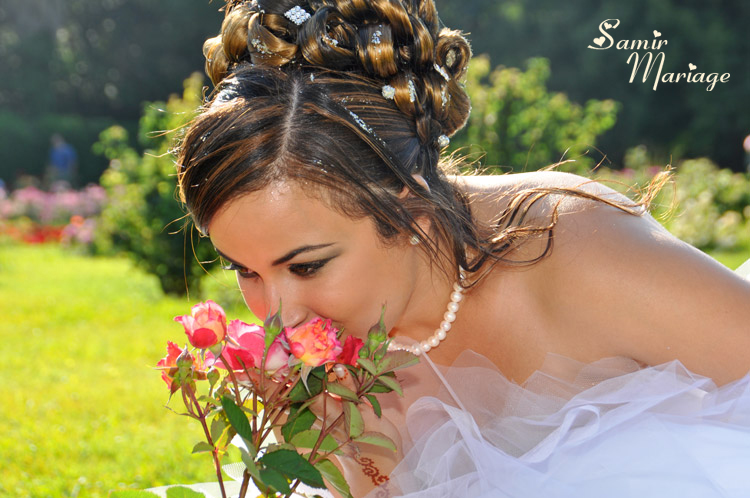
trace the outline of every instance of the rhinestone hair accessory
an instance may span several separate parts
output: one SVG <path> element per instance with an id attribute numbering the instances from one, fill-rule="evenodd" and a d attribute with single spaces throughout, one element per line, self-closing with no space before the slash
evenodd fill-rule
<path id="1" fill-rule="evenodd" d="M 450 77 L 446 70 L 442 67 L 435 63 L 434 66 L 435 70 L 448 82 L 450 81 Z"/>
<path id="2" fill-rule="evenodd" d="M 332 38 L 327 34 L 322 35 L 322 40 L 326 43 L 332 46 L 338 46 L 338 40 Z"/>
<path id="3" fill-rule="evenodd" d="M 285 17 L 299 26 L 311 18 L 310 14 L 299 6 L 295 6 L 284 13 Z"/>
<path id="4" fill-rule="evenodd" d="M 373 135 L 373 131 L 372 128 L 367 125 L 357 114 L 350 110 L 348 110 L 348 111 L 350 115 L 354 120 L 363 130 L 369 134 Z"/>
<path id="5" fill-rule="evenodd" d="M 441 149 L 447 147 L 450 143 L 450 138 L 446 135 L 444 134 L 439 136 L 437 141 L 438 145 Z"/>
<path id="6" fill-rule="evenodd" d="M 394 87 L 390 85 L 384 85 L 382 88 L 382 93 L 383 97 L 387 99 L 392 100 L 395 98 L 395 93 L 396 91 Z"/>
<path id="7" fill-rule="evenodd" d="M 416 88 L 414 82 L 410 79 L 407 86 L 408 88 L 409 94 L 409 98 L 410 102 L 414 103 L 416 100 Z"/>
<path id="8" fill-rule="evenodd" d="M 268 48 L 265 43 L 264 43 L 258 38 L 256 37 L 251 40 L 251 44 L 258 52 L 262 54 L 267 55 L 271 54 L 271 52 Z"/>

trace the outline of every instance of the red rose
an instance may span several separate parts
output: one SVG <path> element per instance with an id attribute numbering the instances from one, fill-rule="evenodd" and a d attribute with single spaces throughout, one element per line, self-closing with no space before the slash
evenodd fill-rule
<path id="1" fill-rule="evenodd" d="M 226 316 L 224 310 L 216 303 L 208 299 L 205 303 L 200 303 L 192 307 L 190 315 L 175 316 L 174 320 L 182 323 L 189 340 L 194 347 L 201 349 L 207 349 L 222 341 L 227 333 Z"/>
<path id="2" fill-rule="evenodd" d="M 348 336 L 344 343 L 342 351 L 336 359 L 336 362 L 357 367 L 357 362 L 359 358 L 359 351 L 365 345 L 361 339 L 352 336 Z"/>

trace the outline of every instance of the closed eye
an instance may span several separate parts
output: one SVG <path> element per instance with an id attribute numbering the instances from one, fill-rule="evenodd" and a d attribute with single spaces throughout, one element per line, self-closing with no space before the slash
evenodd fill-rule
<path id="1" fill-rule="evenodd" d="M 224 270 L 236 271 L 240 277 L 248 279 L 253 278 L 257 278 L 258 274 L 254 272 L 249 271 L 245 268 L 235 264 L 236 263 L 231 263 L 228 265 L 220 267 Z"/>

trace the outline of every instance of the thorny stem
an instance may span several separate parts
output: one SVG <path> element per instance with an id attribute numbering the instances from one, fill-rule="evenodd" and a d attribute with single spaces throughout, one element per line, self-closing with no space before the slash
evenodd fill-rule
<path id="1" fill-rule="evenodd" d="M 197 414 L 202 426 L 208 443 L 213 447 L 212 454 L 216 471 L 218 482 L 221 492 L 223 498 L 227 498 L 226 495 L 223 479 L 221 471 L 221 466 L 217 450 L 214 446 L 214 443 L 211 436 L 210 431 L 206 423 L 206 413 L 201 409 L 199 404 L 192 389 L 188 389 L 188 393 L 191 400 L 197 410 Z M 183 393 L 186 391 L 183 388 Z"/>

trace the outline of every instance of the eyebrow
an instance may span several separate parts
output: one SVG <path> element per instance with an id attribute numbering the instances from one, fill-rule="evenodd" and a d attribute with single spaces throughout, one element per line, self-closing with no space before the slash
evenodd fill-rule
<path id="1" fill-rule="evenodd" d="M 280 258 L 277 259 L 272 262 L 272 266 L 277 266 L 287 262 L 300 254 L 328 247 L 334 245 L 331 243 L 326 244 L 312 245 L 302 246 L 289 252 Z M 219 256 L 238 266 L 244 266 L 221 252 L 218 248 L 214 247 Z"/>

